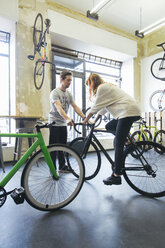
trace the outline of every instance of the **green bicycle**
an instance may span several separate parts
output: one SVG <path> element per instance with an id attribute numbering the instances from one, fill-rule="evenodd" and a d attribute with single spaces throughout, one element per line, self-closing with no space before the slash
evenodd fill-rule
<path id="1" fill-rule="evenodd" d="M 139 130 L 134 132 L 131 136 L 131 138 L 137 141 L 144 141 L 142 140 L 152 141 L 156 143 L 161 144 L 163 146 L 165 146 L 165 131 L 163 130 L 159 130 L 156 125 L 156 122 L 160 121 L 160 119 L 156 120 L 155 121 L 155 125 L 153 126 L 147 126 L 145 121 L 142 118 L 141 121 L 137 122 L 139 126 Z M 157 152 L 160 153 L 163 151 L 158 149 L 157 148 Z M 153 134 L 149 131 L 152 129 L 153 130 Z"/>
<path id="2" fill-rule="evenodd" d="M 78 194 L 83 184 L 85 171 L 83 162 L 80 156 L 72 148 L 65 145 L 54 145 L 46 146 L 41 132 L 40 130 L 43 128 L 48 128 L 54 124 L 40 123 L 35 126 L 37 132 L 33 134 L 21 133 L 17 134 L 13 133 L 0 133 L 0 137 L 36 138 L 36 140 L 31 146 L 6 175 L 3 171 L 0 171 L 1 175 L 3 178 L 0 182 L 0 208 L 4 204 L 8 195 L 11 195 L 16 204 L 20 204 L 24 202 L 24 198 L 33 207 L 39 210 L 46 211 L 51 211 L 56 210 L 65 206 L 69 204 Z M 61 173 L 58 171 L 59 165 L 59 161 L 58 157 L 59 153 L 63 153 L 67 163 L 67 157 L 69 156 L 69 160 L 72 167 L 76 173 L 80 176 L 77 178 L 71 173 Z M 17 189 L 12 190 L 8 192 L 4 188 L 11 179 L 15 174 L 24 164 L 25 164 L 21 178 L 21 187 Z M 41 150 L 36 151 L 39 146 Z M 35 153 L 32 155 L 33 151 Z"/>

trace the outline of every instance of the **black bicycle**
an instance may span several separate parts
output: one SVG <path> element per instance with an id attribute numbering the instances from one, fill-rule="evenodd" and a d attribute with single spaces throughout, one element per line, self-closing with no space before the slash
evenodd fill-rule
<path id="1" fill-rule="evenodd" d="M 124 166 L 122 170 L 123 171 L 123 175 L 127 183 L 137 192 L 143 195 L 150 197 L 160 197 L 165 196 L 165 148 L 161 145 L 154 142 L 148 141 L 144 141 L 134 142 L 129 135 L 130 144 L 124 148 L 123 156 Z M 96 137 L 94 133 L 100 132 L 100 130 L 95 129 L 94 124 L 86 124 L 91 129 L 87 137 L 80 137 L 73 140 L 69 145 L 76 150 L 82 158 L 84 162 L 85 168 L 85 180 L 89 180 L 95 177 L 98 173 L 100 169 L 101 165 L 101 160 L 100 151 L 105 155 L 111 165 L 111 167 L 113 170 L 114 162 L 107 152 Z M 83 125 L 80 123 L 75 123 L 75 130 L 77 125 Z M 73 174 L 77 177 L 79 176 L 73 170 Z M 161 154 L 156 151 L 158 150 L 162 150 Z M 95 153 L 93 157 L 92 151 Z M 69 163 L 69 156 L 68 158 L 68 165 Z M 103 130 L 102 132 L 108 132 Z"/>
<path id="2" fill-rule="evenodd" d="M 163 57 L 161 58 L 157 58 L 156 61 L 155 59 L 151 65 L 151 72 L 153 76 L 157 79 L 164 81 L 165 81 L 165 42 L 162 43 L 157 45 L 157 46 L 162 48 L 164 52 Z"/>
<path id="3" fill-rule="evenodd" d="M 37 90 L 41 89 L 42 86 L 44 81 L 45 71 L 45 64 L 47 63 L 52 65 L 52 70 L 55 71 L 55 64 L 47 60 L 47 53 L 46 49 L 47 45 L 46 38 L 46 34 L 49 34 L 49 28 L 51 24 L 51 22 L 49 19 L 45 19 L 45 21 L 44 22 L 46 27 L 44 31 L 43 28 L 43 18 L 41 14 L 42 13 L 38 13 L 35 20 L 33 30 L 33 37 L 34 51 L 34 55 L 28 55 L 28 57 L 30 60 L 34 60 L 36 54 L 38 53 L 40 57 L 41 58 L 37 60 L 35 64 L 34 75 L 34 83 Z"/>

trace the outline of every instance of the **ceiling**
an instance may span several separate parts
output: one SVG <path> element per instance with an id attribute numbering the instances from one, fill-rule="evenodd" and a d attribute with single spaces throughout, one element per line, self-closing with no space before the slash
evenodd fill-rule
<path id="1" fill-rule="evenodd" d="M 131 34 L 134 34 L 136 30 L 142 29 L 160 19 L 165 17 L 165 0 L 111 0 L 103 9 L 98 12 L 99 20 L 114 27 L 124 31 Z M 86 15 L 87 10 L 91 10 L 95 5 L 102 0 L 52 0 L 50 1 L 61 5 L 65 7 L 78 12 L 84 15 Z"/>

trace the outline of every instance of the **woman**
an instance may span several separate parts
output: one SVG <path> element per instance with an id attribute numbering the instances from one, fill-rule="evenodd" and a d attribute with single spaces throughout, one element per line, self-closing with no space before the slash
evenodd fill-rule
<path id="1" fill-rule="evenodd" d="M 93 106 L 90 112 L 83 122 L 85 124 L 94 114 L 98 113 L 95 122 L 99 117 L 99 116 L 103 114 L 108 110 L 111 114 L 115 118 L 106 125 L 106 129 L 110 131 L 116 135 L 115 142 L 115 156 L 113 172 L 111 176 L 103 180 L 104 184 L 109 185 L 115 184 L 117 185 L 121 184 L 121 179 L 123 163 L 123 151 L 125 142 L 130 129 L 134 121 L 137 121 L 140 117 L 141 112 L 139 107 L 135 100 L 130 96 L 118 87 L 112 84 L 103 81 L 103 79 L 97 74 L 92 73 L 86 81 L 86 85 L 88 85 L 89 89 L 90 99 L 93 95 L 95 97 L 95 101 Z"/>

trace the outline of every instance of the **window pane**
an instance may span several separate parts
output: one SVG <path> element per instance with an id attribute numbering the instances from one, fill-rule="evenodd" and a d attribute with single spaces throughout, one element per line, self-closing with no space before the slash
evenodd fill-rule
<path id="1" fill-rule="evenodd" d="M 10 86 L 9 77 L 10 73 L 9 66 L 9 51 L 10 39 L 10 35 L 9 33 L 1 32 L 0 30 L 0 69 L 1 67 L 0 74 L 0 79 L 1 77 L 0 84 L 0 115 L 8 115 L 10 114 L 9 97 L 9 92 Z M 0 118 L 0 130 L 2 133 L 6 133 L 10 132 L 11 128 L 11 120 L 10 120 L 6 118 Z M 7 143 L 11 142 L 11 139 L 3 137 L 2 140 L 2 142 L 7 142 Z"/>
<path id="2" fill-rule="evenodd" d="M 2 54 L 6 54 L 7 56 L 8 52 L 8 43 L 0 42 L 0 53 Z"/>
<path id="3" fill-rule="evenodd" d="M 0 84 L 0 115 L 8 115 L 9 113 L 9 72 L 8 57 L 0 56 L 0 69 L 1 67 L 0 74 L 0 79 L 1 77 Z"/>

